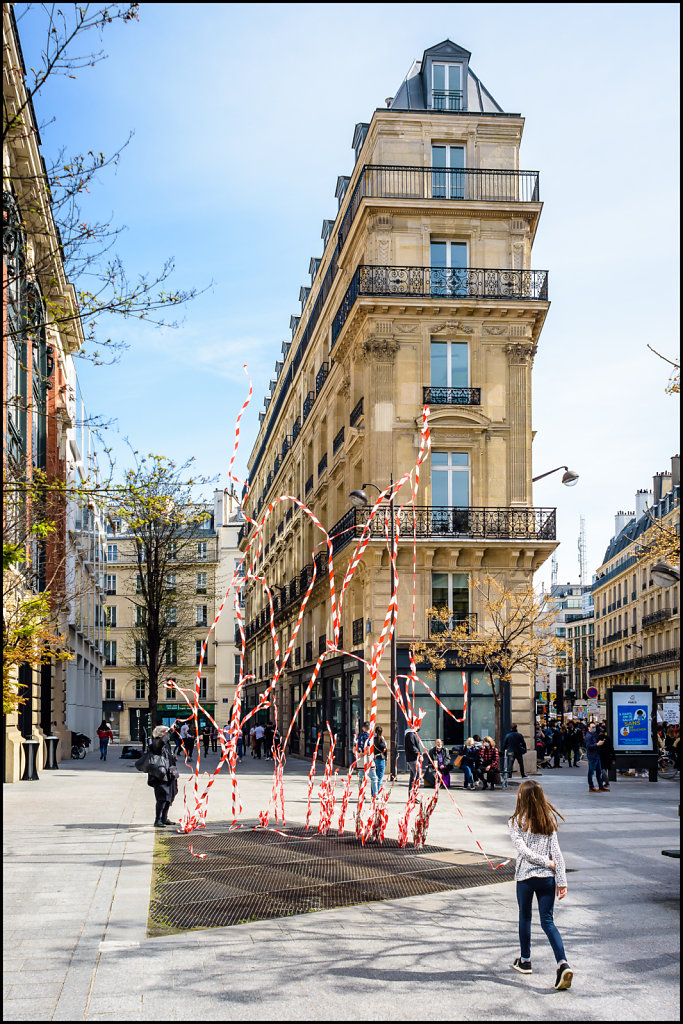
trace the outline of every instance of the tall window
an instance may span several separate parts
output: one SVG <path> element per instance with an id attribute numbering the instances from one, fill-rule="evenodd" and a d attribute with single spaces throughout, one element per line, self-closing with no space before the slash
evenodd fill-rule
<path id="1" fill-rule="evenodd" d="M 116 595 L 116 574 L 105 574 L 105 593 L 109 595 Z"/>
<path id="2" fill-rule="evenodd" d="M 430 244 L 431 293 L 435 295 L 454 296 L 465 296 L 469 293 L 467 287 L 468 281 L 467 271 L 468 261 L 467 243 L 461 241 L 439 240 L 432 240 Z"/>
<path id="3" fill-rule="evenodd" d="M 136 593 L 138 594 L 142 593 L 142 578 L 141 574 L 136 574 Z"/>
<path id="4" fill-rule="evenodd" d="M 462 109 L 462 66 L 457 64 L 432 63 L 432 107 L 436 110 L 458 111 Z"/>
<path id="5" fill-rule="evenodd" d="M 168 541 L 167 554 L 169 560 L 177 560 L 177 542 L 174 540 Z"/>
<path id="6" fill-rule="evenodd" d="M 103 645 L 103 649 L 105 665 L 110 666 L 115 666 L 117 662 L 117 641 L 104 641 Z"/>
<path id="7" fill-rule="evenodd" d="M 207 541 L 201 541 L 197 543 L 197 560 L 207 560 Z"/>
<path id="8" fill-rule="evenodd" d="M 167 686 L 165 688 L 165 701 L 171 701 L 177 698 L 178 695 L 176 690 L 173 687 Z"/>
<path id="9" fill-rule="evenodd" d="M 177 586 L 177 575 L 174 573 L 166 573 L 166 581 L 165 585 L 167 590 L 171 591 L 175 591 Z"/>
<path id="10" fill-rule="evenodd" d="M 196 592 L 200 594 L 205 594 L 207 591 L 207 573 L 201 572 L 196 574 Z"/>
<path id="11" fill-rule="evenodd" d="M 115 685 L 115 679 L 109 678 L 104 679 L 105 685 L 105 700 L 116 700 Z"/>
<path id="12" fill-rule="evenodd" d="M 117 623 L 117 606 L 107 605 L 104 610 L 105 612 L 105 625 L 108 627 L 116 627 Z M 96 611 L 97 613 L 97 606 Z"/>
<path id="13" fill-rule="evenodd" d="M 208 624 L 207 614 L 208 614 L 208 605 L 196 605 L 196 626 L 207 626 Z"/>
<path id="14" fill-rule="evenodd" d="M 240 655 L 234 655 L 234 682 L 236 686 L 239 683 L 240 667 Z"/>
<path id="15" fill-rule="evenodd" d="M 136 621 L 135 623 L 137 627 L 144 627 L 146 620 L 146 607 L 138 605 L 136 608 Z"/>
<path id="16" fill-rule="evenodd" d="M 117 562 L 118 558 L 118 549 L 117 544 L 107 544 L 107 562 Z"/>
<path id="17" fill-rule="evenodd" d="M 432 466 L 431 477 L 433 506 L 468 507 L 470 503 L 470 483 L 469 454 L 460 452 L 432 452 Z"/>
<path id="18" fill-rule="evenodd" d="M 205 702 L 207 699 L 207 688 L 208 690 L 207 681 L 207 677 L 200 677 L 200 684 L 199 697 L 200 701 Z"/>
<path id="19" fill-rule="evenodd" d="M 138 666 L 145 664 L 145 658 L 146 650 L 145 643 L 141 641 L 135 641 L 135 664 Z"/>
<path id="20" fill-rule="evenodd" d="M 203 642 L 200 640 L 195 640 L 195 664 L 199 665 L 201 661 L 201 658 Z"/>
<path id="21" fill-rule="evenodd" d="M 135 700 L 144 700 L 146 692 L 146 684 L 144 679 L 135 679 Z"/>
<path id="22" fill-rule="evenodd" d="M 469 386 L 469 371 L 468 346 L 467 342 L 439 341 L 432 340 L 431 345 L 431 387 L 441 387 L 456 388 Z"/>
<path id="23" fill-rule="evenodd" d="M 448 624 L 450 629 L 456 623 L 466 620 L 469 614 L 470 592 L 468 585 L 468 577 L 467 573 L 439 572 L 433 572 L 431 588 L 431 607 L 449 612 Z M 437 632 L 443 624 L 432 621 L 432 632 Z"/>
<path id="24" fill-rule="evenodd" d="M 166 608 L 165 614 L 166 624 L 170 626 L 176 625 L 178 620 L 177 606 L 170 606 Z"/>
<path id="25" fill-rule="evenodd" d="M 166 642 L 165 659 L 167 665 L 177 665 L 177 640 L 170 640 Z"/>
<path id="26" fill-rule="evenodd" d="M 432 173 L 432 194 L 434 198 L 461 199 L 465 198 L 465 149 L 461 146 L 432 145 L 432 167 L 440 169 Z"/>

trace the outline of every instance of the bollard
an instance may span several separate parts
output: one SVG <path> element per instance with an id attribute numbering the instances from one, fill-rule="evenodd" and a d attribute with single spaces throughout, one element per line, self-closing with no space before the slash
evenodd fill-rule
<path id="1" fill-rule="evenodd" d="M 57 760 L 57 745 L 59 741 L 59 737 L 55 736 L 45 736 L 46 753 L 45 757 L 44 770 L 57 770 L 59 767 Z"/>
<path id="2" fill-rule="evenodd" d="M 22 781 L 32 781 L 39 780 L 36 765 L 36 756 L 39 745 L 39 741 L 35 739 L 22 740 L 22 746 L 24 750 L 25 763 Z"/>

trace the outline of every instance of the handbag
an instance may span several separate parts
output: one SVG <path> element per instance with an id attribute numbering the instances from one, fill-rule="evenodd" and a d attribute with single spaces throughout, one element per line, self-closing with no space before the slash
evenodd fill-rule
<path id="1" fill-rule="evenodd" d="M 170 766 L 167 757 L 163 754 L 150 754 L 148 760 L 146 768 L 147 773 L 153 780 L 165 783 L 169 782 L 169 772 Z"/>
<path id="2" fill-rule="evenodd" d="M 150 754 L 149 749 L 139 758 L 135 761 L 135 768 L 139 771 L 146 772 Z"/>
<path id="3" fill-rule="evenodd" d="M 453 762 L 453 767 L 458 768 L 461 764 L 463 759 L 463 755 L 460 755 L 456 756 Z"/>

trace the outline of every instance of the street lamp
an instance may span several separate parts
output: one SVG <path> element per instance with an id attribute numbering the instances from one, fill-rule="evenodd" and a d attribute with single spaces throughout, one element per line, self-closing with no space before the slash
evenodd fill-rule
<path id="1" fill-rule="evenodd" d="M 566 466 L 559 466 L 552 470 L 544 473 L 532 478 L 532 482 L 536 482 L 541 479 L 561 469 L 565 470 L 561 482 L 567 486 L 573 486 L 578 482 L 579 476 L 576 472 L 572 471 Z"/>
<path id="2" fill-rule="evenodd" d="M 680 568 L 672 566 L 665 562 L 661 561 L 653 565 L 650 571 L 650 576 L 652 580 L 656 585 L 664 587 L 669 587 L 674 585 L 680 581 Z"/>
<path id="3" fill-rule="evenodd" d="M 393 765 L 390 765 L 390 780 L 395 779 L 398 754 L 397 747 L 397 712 L 396 701 L 394 697 L 394 685 L 396 677 L 397 660 L 396 645 L 396 623 L 391 633 L 390 650 L 390 674 L 391 694 L 390 743 L 393 761 Z M 390 490 L 389 511 L 391 522 L 391 543 L 392 565 L 395 561 L 396 555 L 396 536 L 393 493 L 393 472 L 390 476 Z M 367 506 L 369 502 L 365 489 L 369 486 L 374 487 L 382 495 L 382 490 L 374 483 L 363 483 L 362 488 L 350 492 L 349 496 L 356 507 Z"/>
<path id="4" fill-rule="evenodd" d="M 634 642 L 625 644 L 625 647 L 628 651 L 632 648 L 636 648 L 640 651 L 640 655 L 642 658 L 643 645 Z M 643 675 L 643 679 L 646 684 L 647 681 L 647 675 L 645 672 Z M 634 679 L 635 677 L 636 666 L 634 664 Z"/>

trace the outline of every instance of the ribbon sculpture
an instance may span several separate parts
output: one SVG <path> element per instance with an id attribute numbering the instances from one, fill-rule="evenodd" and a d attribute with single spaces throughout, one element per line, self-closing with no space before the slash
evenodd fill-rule
<path id="1" fill-rule="evenodd" d="M 320 674 L 325 657 L 334 654 L 356 659 L 368 670 L 371 698 L 368 741 L 348 769 L 340 802 L 338 833 L 343 833 L 349 805 L 354 770 L 361 761 L 362 770 L 354 828 L 363 845 L 369 840 L 383 842 L 388 822 L 387 805 L 393 786 L 385 786 L 372 799 L 366 816 L 364 811 L 369 773 L 374 766 L 374 740 L 377 715 L 378 679 L 396 702 L 408 726 L 418 730 L 424 716 L 423 708 L 416 708 L 415 687 L 419 683 L 435 703 L 457 723 L 465 720 L 468 699 L 467 678 L 463 671 L 464 707 L 462 719 L 455 716 L 418 674 L 411 649 L 409 674 L 394 679 L 392 688 L 378 667 L 397 627 L 399 577 L 397 567 L 397 555 L 404 504 L 397 507 L 392 525 L 388 506 L 408 484 L 410 495 L 407 503 L 412 511 L 412 638 L 416 639 L 417 499 L 421 466 L 430 453 L 429 406 L 424 406 L 419 451 L 414 468 L 379 493 L 354 547 L 338 596 L 334 576 L 334 540 L 312 511 L 297 497 L 284 494 L 272 500 L 259 521 L 244 513 L 244 518 L 255 530 L 235 571 L 204 642 L 192 693 L 169 680 L 166 685 L 175 689 L 186 702 L 196 736 L 199 711 L 218 730 L 222 756 L 210 777 L 203 773 L 200 785 L 200 747 L 192 777 L 184 789 L 180 831 L 190 833 L 205 826 L 209 793 L 226 762 L 231 786 L 232 828 L 244 828 L 237 821 L 243 809 L 236 776 L 238 738 L 246 723 L 262 710 L 273 707 L 277 734 L 276 688 L 289 661 L 319 571 L 314 549 L 312 574 L 286 650 L 281 652 L 275 627 L 272 592 L 264 576 L 256 574 L 255 567 L 262 550 L 265 525 L 279 502 L 296 504 L 322 535 L 321 544 L 326 544 L 333 638 L 319 655 L 309 681 L 290 722 L 285 737 L 273 745 L 273 783 L 267 807 L 259 812 L 260 828 L 268 828 L 272 806 L 276 823 L 286 824 L 284 785 L 285 750 L 296 720 Z M 343 599 L 370 540 L 375 519 L 382 516 L 391 569 L 391 595 L 380 635 L 372 646 L 370 661 L 339 647 Z M 201 674 L 208 643 L 232 591 L 240 639 L 240 669 L 228 728 L 221 729 L 199 702 Z M 274 653 L 274 673 L 255 708 L 241 716 L 244 685 L 256 676 L 244 674 L 246 638 L 239 597 L 248 580 L 262 587 L 268 603 L 270 632 Z M 338 769 L 334 769 L 335 738 L 327 722 L 330 746 L 319 794 L 320 812 L 317 834 L 328 835 L 334 815 Z M 412 840 L 417 848 L 425 844 L 429 822 L 437 802 L 443 777 L 419 740 L 435 770 L 435 793 L 425 808 L 420 800 Z M 399 846 L 407 845 L 410 817 L 417 804 L 421 783 L 421 762 L 399 822 Z M 249 392 L 236 420 L 234 447 L 228 470 L 229 481 L 244 484 L 243 497 L 249 493 L 249 482 L 239 480 L 232 471 L 239 447 L 240 422 L 254 392 L 249 378 Z M 319 730 L 309 773 L 305 830 L 309 828 L 312 811 L 312 797 L 318 752 L 323 733 Z M 446 791 L 490 867 L 496 869 L 476 837 L 451 792 Z M 397 680 L 406 680 L 403 694 Z M 206 857 L 189 847 L 194 857 Z M 270 829 L 281 835 L 291 836 L 277 829 Z"/>

